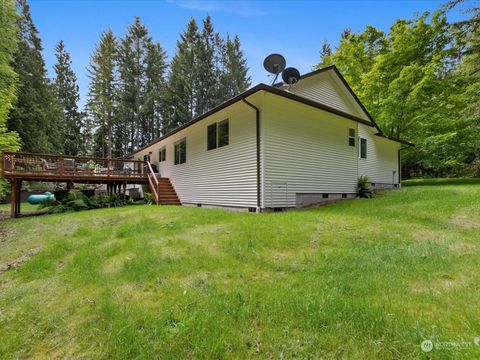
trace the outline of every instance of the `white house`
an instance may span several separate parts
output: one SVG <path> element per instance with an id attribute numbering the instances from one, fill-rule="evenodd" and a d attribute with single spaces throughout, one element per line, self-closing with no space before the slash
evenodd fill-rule
<path id="1" fill-rule="evenodd" d="M 151 163 L 157 165 L 160 176 L 169 179 L 181 203 L 185 205 L 230 207 L 255 211 L 298 207 L 338 198 L 355 197 L 357 179 L 363 175 L 368 176 L 375 187 L 387 188 L 400 187 L 400 151 L 402 144 L 411 145 L 407 142 L 385 136 L 336 68 L 332 66 L 303 75 L 297 83 L 289 87 L 280 83 L 273 86 L 260 84 L 216 107 L 133 153 L 130 157 L 142 160 L 148 157 Z"/>

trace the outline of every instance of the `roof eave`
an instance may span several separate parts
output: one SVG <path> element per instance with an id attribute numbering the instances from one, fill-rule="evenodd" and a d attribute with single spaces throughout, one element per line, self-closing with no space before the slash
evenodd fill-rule
<path id="1" fill-rule="evenodd" d="M 272 93 L 324 111 L 361 123 L 365 125 L 375 127 L 375 123 L 363 119 L 334 108 L 286 91 L 278 89 L 272 86 L 261 83 L 248 90 L 230 99 L 205 113 L 196 117 L 188 122 L 178 127 L 170 132 L 135 151 L 129 154 L 130 157 L 135 154 L 142 151 L 151 146 L 163 140 L 188 127 L 201 120 L 222 110 L 227 107 L 260 91 L 264 91 Z"/>
<path id="2" fill-rule="evenodd" d="M 409 141 L 401 139 L 387 135 L 383 133 L 376 133 L 373 135 L 377 136 L 393 141 L 397 142 L 410 146 L 415 147 L 415 144 Z"/>

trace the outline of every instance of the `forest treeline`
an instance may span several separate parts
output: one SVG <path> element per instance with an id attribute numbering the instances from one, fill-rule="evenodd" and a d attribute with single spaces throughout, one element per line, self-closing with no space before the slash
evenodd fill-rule
<path id="1" fill-rule="evenodd" d="M 2 139 L 0 150 L 20 150 L 30 152 L 62 153 L 72 155 L 86 154 L 99 156 L 122 157 L 248 88 L 250 84 L 247 65 L 238 36 L 223 38 L 213 27 L 212 19 L 208 16 L 203 20 L 200 29 L 194 17 L 190 20 L 177 42 L 176 51 L 169 63 L 164 48 L 149 35 L 148 29 L 137 16 L 122 37 L 118 37 L 109 29 L 101 34 L 90 59 L 88 68 L 89 86 L 85 108 L 79 109 L 79 89 L 76 75 L 72 69 L 72 60 L 63 41 L 59 41 L 55 49 L 56 60 L 53 79 L 49 79 L 42 55 L 41 39 L 32 19 L 30 8 L 26 0 L 5 0 L 0 15 L 1 46 L 0 50 L 2 103 L 0 110 L 0 128 Z"/>
<path id="2" fill-rule="evenodd" d="M 56 60 L 52 78 L 48 77 L 39 34 L 35 26 L 26 0 L 4 0 L 0 10 L 0 150 L 63 153 L 72 155 L 123 156 L 243 91 L 251 85 L 247 64 L 238 36 L 223 38 L 214 28 L 211 17 L 204 18 L 200 25 L 192 18 L 178 39 L 175 53 L 169 62 L 165 50 L 149 34 L 148 28 L 136 17 L 120 38 L 109 29 L 101 34 L 91 56 L 88 68 L 89 86 L 85 108 L 79 108 L 79 90 L 67 44 L 60 40 L 55 48 Z M 369 25 L 360 34 L 345 29 L 337 46 L 333 49 L 327 41 L 322 45 L 319 67 L 335 64 L 386 134 L 412 141 L 417 146 L 403 150 L 403 177 L 422 176 L 480 176 L 480 10 L 468 2 L 453 0 L 432 14 L 424 13 L 407 20 L 397 20 L 386 32 Z M 451 9 L 460 6 L 466 9 L 465 20 L 450 23 L 446 18 Z"/>
<path id="3" fill-rule="evenodd" d="M 403 159 L 403 175 L 408 177 L 419 176 L 471 176 L 480 177 L 480 8 L 471 7 L 472 3 L 455 0 L 448 3 L 432 14 L 424 13 L 409 20 L 396 20 L 387 33 L 369 25 L 360 33 L 354 33 L 348 29 L 343 32 L 338 45 L 334 50 L 326 40 L 322 47 L 319 68 L 335 64 L 384 132 L 390 135 L 412 141 L 417 146 L 402 151 Z M 449 23 L 447 19 L 448 11 L 457 6 L 463 6 L 466 16 L 465 20 Z"/>

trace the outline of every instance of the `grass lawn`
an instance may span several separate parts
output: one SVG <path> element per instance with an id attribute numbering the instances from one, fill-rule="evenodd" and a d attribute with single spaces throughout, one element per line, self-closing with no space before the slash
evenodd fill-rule
<path id="1" fill-rule="evenodd" d="M 402 183 L 403 186 L 415 186 L 436 185 L 457 185 L 476 184 L 480 184 L 480 178 L 439 178 L 423 179 L 415 179 L 403 180 Z"/>
<path id="2" fill-rule="evenodd" d="M 179 207 L 137 206 L 7 220 L 0 224 L 0 309 L 0 358 L 140 358 L 258 358 L 262 359 L 323 358 L 367 359 L 376 358 L 480 359 L 480 346 L 474 346 L 473 339 L 480 335 L 480 185 L 439 185 L 435 186 L 414 186 L 386 193 L 370 200 L 353 200 L 309 210 L 267 214 L 237 213 L 219 210 Z M 427 354 L 419 346 L 426 338 L 433 341 L 434 349 Z"/>
<path id="3" fill-rule="evenodd" d="M 39 210 L 39 205 L 32 205 L 27 202 L 23 203 L 21 203 L 20 208 L 21 208 L 21 212 L 30 211 L 34 211 Z M 0 204 L 0 212 L 10 212 L 11 210 L 11 204 L 9 203 L 7 204 Z"/>

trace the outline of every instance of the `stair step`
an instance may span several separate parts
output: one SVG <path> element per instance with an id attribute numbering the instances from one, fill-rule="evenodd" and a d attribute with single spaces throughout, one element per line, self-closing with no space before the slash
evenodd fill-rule
<path id="1" fill-rule="evenodd" d="M 157 192 L 159 199 L 158 204 L 163 205 L 182 205 L 173 186 L 169 178 L 163 177 L 162 178 L 159 174 L 155 174 L 158 183 L 157 186 Z"/>

